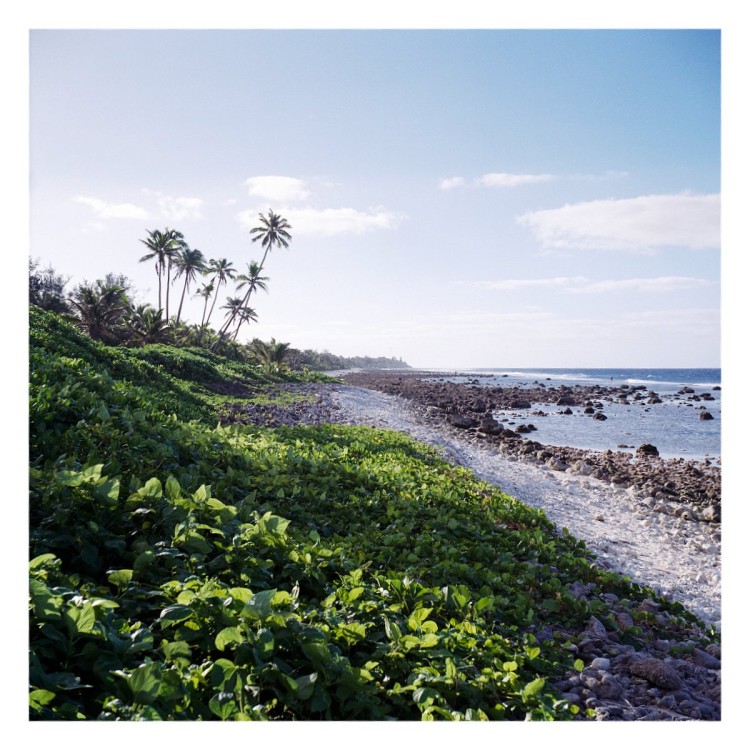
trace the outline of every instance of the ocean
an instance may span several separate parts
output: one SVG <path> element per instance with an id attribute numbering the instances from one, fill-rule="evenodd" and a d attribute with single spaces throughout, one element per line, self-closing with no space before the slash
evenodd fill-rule
<path id="1" fill-rule="evenodd" d="M 625 404 L 602 402 L 606 421 L 594 420 L 580 408 L 572 407 L 573 415 L 562 415 L 562 408 L 547 404 L 533 404 L 530 410 L 495 413 L 497 418 L 527 424 L 531 422 L 537 431 L 527 436 L 543 444 L 594 450 L 621 450 L 633 453 L 641 444 L 654 444 L 663 458 L 708 459 L 713 463 L 721 457 L 721 370 L 717 368 L 702 369 L 546 368 L 498 368 L 463 371 L 450 379 L 466 382 L 473 379 L 472 375 L 480 375 L 479 384 L 483 386 L 530 386 L 537 382 L 548 386 L 600 385 L 611 387 L 644 385 L 664 400 L 659 404 Z M 713 417 L 712 421 L 699 419 L 700 407 L 704 407 Z M 692 401 L 689 396 L 710 394 L 712 400 Z M 677 394 L 682 388 L 692 388 L 695 394 Z M 545 416 L 530 416 L 533 411 L 543 411 Z"/>

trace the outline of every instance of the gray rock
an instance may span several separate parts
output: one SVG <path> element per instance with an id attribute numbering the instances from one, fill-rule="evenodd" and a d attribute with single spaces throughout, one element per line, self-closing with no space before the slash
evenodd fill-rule
<path id="1" fill-rule="evenodd" d="M 607 631 L 603 624 L 596 617 L 592 616 L 587 626 L 586 631 L 594 637 L 604 640 L 608 639 Z"/>
<path id="2" fill-rule="evenodd" d="M 652 684 L 658 687 L 668 690 L 674 690 L 679 689 L 682 685 L 682 681 L 677 671 L 672 668 L 659 659 L 649 658 L 633 660 L 630 665 L 630 671 L 631 675 L 645 679 Z"/>
<path id="3" fill-rule="evenodd" d="M 715 670 L 721 669 L 721 661 L 703 650 L 696 648 L 693 652 L 693 660 L 697 665 L 706 669 Z"/>

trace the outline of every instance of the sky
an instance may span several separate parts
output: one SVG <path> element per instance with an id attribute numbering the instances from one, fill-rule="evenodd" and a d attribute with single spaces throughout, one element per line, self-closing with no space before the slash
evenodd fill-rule
<path id="1" fill-rule="evenodd" d="M 273 250 L 263 267 L 269 289 L 250 300 L 259 321 L 244 328 L 239 338 L 276 338 L 298 348 L 352 355 L 400 357 L 415 367 L 717 367 L 720 363 L 721 30 L 715 29 L 191 29 L 31 29 L 29 43 L 30 254 L 72 279 L 68 287 L 115 271 L 133 280 L 139 301 L 157 304 L 157 282 L 153 263 L 140 263 L 148 230 L 174 228 L 208 258 L 228 258 L 239 272 L 263 255 L 248 231 L 271 209 L 292 226 L 290 247 Z M 183 316 L 200 323 L 202 300 L 188 299 Z M 212 323 L 218 326 L 233 285 L 222 290 Z"/>

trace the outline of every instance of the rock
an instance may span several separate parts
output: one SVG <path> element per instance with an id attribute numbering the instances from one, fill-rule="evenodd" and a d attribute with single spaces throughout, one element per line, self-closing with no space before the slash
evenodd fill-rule
<path id="1" fill-rule="evenodd" d="M 453 426 L 460 429 L 469 429 L 477 426 L 477 421 L 468 415 L 460 414 L 449 415 L 449 423 Z"/>
<path id="2" fill-rule="evenodd" d="M 598 412 L 593 415 L 593 419 L 601 421 L 606 421 L 607 419 L 606 415 L 601 412 Z"/>
<path id="3" fill-rule="evenodd" d="M 642 456 L 653 456 L 658 457 L 659 453 L 658 449 L 654 446 L 650 444 L 643 444 L 636 450 L 636 454 Z"/>
<path id="4" fill-rule="evenodd" d="M 500 434 L 504 431 L 502 425 L 492 416 L 481 418 L 478 429 L 485 434 L 494 435 Z"/>
<path id="5" fill-rule="evenodd" d="M 721 669 L 721 661 L 703 650 L 696 648 L 693 651 L 693 659 L 696 664 L 706 669 L 715 670 Z"/>
<path id="6" fill-rule="evenodd" d="M 712 414 L 708 411 L 702 411 L 700 414 L 699 419 L 702 421 L 713 420 L 714 418 Z"/>
<path id="7" fill-rule="evenodd" d="M 629 668 L 631 675 L 645 679 L 649 682 L 657 687 L 668 690 L 677 690 L 683 685 L 679 675 L 676 671 L 659 659 L 650 658 L 632 660 Z"/>
<path id="8" fill-rule="evenodd" d="M 606 629 L 602 623 L 594 616 L 592 616 L 589 621 L 586 630 L 589 633 L 594 637 L 604 640 L 608 638 Z"/>
<path id="9" fill-rule="evenodd" d="M 510 403 L 510 409 L 526 409 L 531 408 L 531 403 L 527 401 L 523 400 L 515 400 Z"/>
<path id="10" fill-rule="evenodd" d="M 568 395 L 561 395 L 555 403 L 562 406 L 571 406 L 576 404 L 575 400 L 572 396 Z"/>

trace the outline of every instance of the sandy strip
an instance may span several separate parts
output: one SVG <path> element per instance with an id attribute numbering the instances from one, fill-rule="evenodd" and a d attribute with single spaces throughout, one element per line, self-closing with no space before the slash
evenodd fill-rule
<path id="1" fill-rule="evenodd" d="M 577 538 L 585 541 L 602 566 L 629 576 L 637 583 L 653 588 L 657 593 L 680 603 L 707 623 L 720 627 L 721 609 L 721 542 L 716 527 L 651 511 L 633 492 L 596 479 L 560 472 L 505 456 L 491 447 L 472 444 L 423 422 L 404 399 L 353 386 L 334 385 L 328 394 L 333 402 L 335 420 L 342 423 L 372 426 L 399 431 L 441 449 L 446 457 L 472 470 L 481 479 L 496 485 L 503 491 L 530 506 L 544 510 L 548 518 L 560 528 L 566 528 Z"/>

